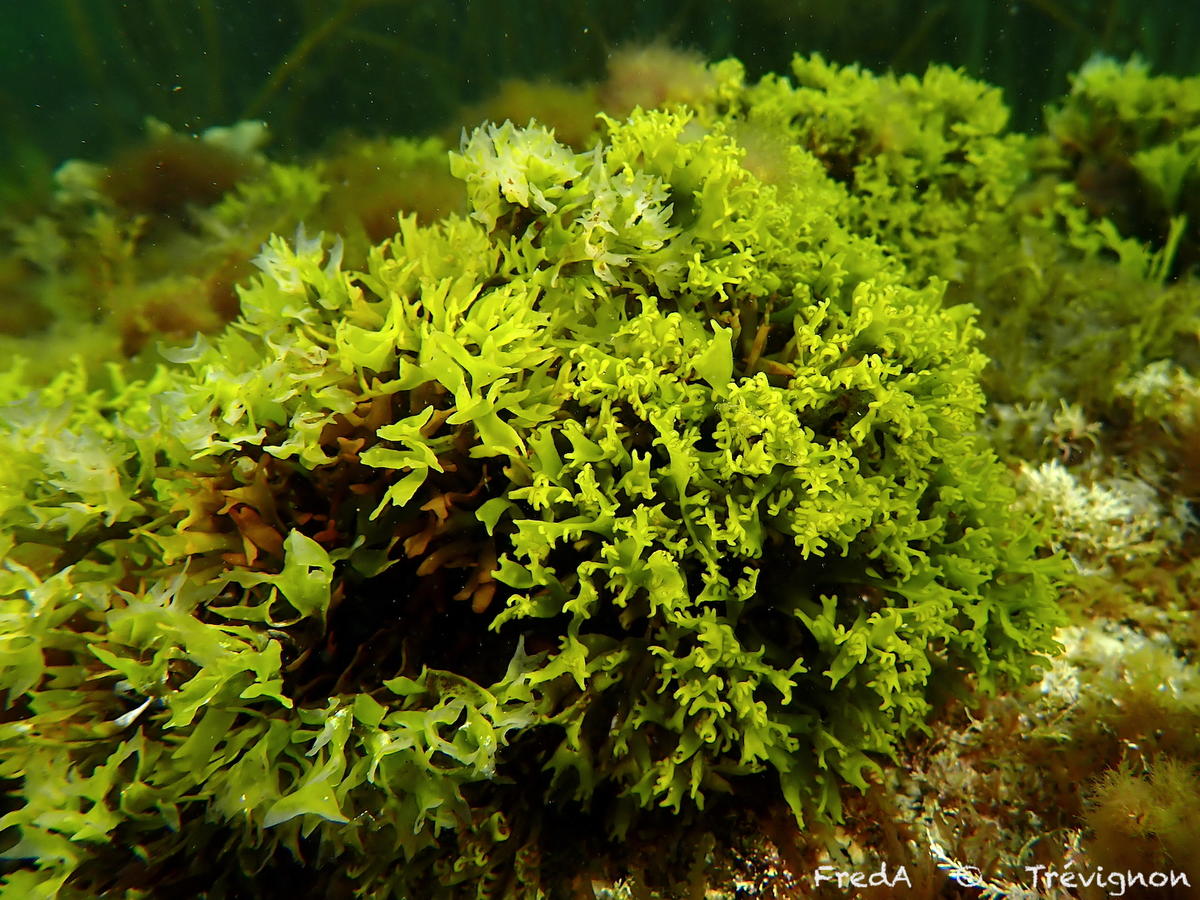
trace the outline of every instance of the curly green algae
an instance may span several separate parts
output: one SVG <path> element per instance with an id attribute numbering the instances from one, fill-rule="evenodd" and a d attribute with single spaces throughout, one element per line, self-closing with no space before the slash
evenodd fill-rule
<path id="1" fill-rule="evenodd" d="M 481 125 L 448 158 L 468 211 L 423 226 L 410 216 L 352 267 L 335 237 L 270 238 L 254 261 L 261 273 L 239 285 L 240 317 L 221 332 L 161 351 L 166 363 L 134 373 L 74 365 L 36 391 L 17 366 L 0 381 L 6 468 L 0 475 L 5 710 L 0 767 L 17 799 L 0 821 L 10 840 L 4 896 L 146 896 L 145 890 L 204 889 L 209 897 L 271 894 L 266 874 L 337 863 L 335 880 L 365 897 L 544 896 L 556 875 L 539 842 L 538 808 L 571 808 L 623 836 L 649 809 L 684 814 L 765 780 L 801 822 L 831 822 L 912 734 L 927 730 L 946 695 L 1029 682 L 1063 621 L 1054 596 L 1065 570 L 981 429 L 983 356 L 971 306 L 943 303 L 946 278 L 960 285 L 1030 171 L 995 92 L 946 69 L 902 81 L 833 68 L 818 60 L 797 60 L 795 78 L 745 85 L 734 62 L 714 67 L 710 96 L 687 108 L 602 119 L 590 150 L 571 150 L 540 125 Z"/>

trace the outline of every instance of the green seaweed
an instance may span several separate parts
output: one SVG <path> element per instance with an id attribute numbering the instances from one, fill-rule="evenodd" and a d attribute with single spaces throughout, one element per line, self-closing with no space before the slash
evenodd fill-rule
<path id="1" fill-rule="evenodd" d="M 1177 551 L 1190 523 L 1183 509 L 1173 530 L 1151 522 L 1174 481 L 1153 473 L 1188 452 L 1182 440 L 1137 457 L 1126 443 L 1141 434 L 1194 432 L 1194 374 L 1165 364 L 1196 320 L 1194 287 L 1179 279 L 1170 252 L 1072 210 L 1065 191 L 1036 182 L 1029 141 L 1007 133 L 999 95 L 956 71 L 934 67 L 923 78 L 876 76 L 814 58 L 795 61 L 794 78 L 747 83 L 737 62 L 718 63 L 693 105 L 600 117 L 586 148 L 568 146 L 536 122 L 479 125 L 441 165 L 438 143 L 372 144 L 322 168 L 255 163 L 255 173 L 186 216 L 232 246 L 277 226 L 282 199 L 347 225 L 348 237 L 270 236 L 237 286 L 237 317 L 226 326 L 107 366 L 86 352 L 53 378 L 20 363 L 0 376 L 0 602 L 1 776 L 13 786 L 2 816 L 5 896 L 258 896 L 319 871 L 319 889 L 367 897 L 550 896 L 569 881 L 553 824 L 585 822 L 621 842 L 661 815 L 692 827 L 705 810 L 763 791 L 799 825 L 824 836 L 878 799 L 915 742 L 942 729 L 948 701 L 1023 690 L 1058 649 L 1063 581 L 1080 586 L 1060 548 L 1117 580 L 1113 567 Z M 358 158 L 449 174 L 460 186 L 463 214 L 401 215 L 394 234 L 376 242 L 345 208 L 329 207 L 322 174 Z M 1063 313 L 1030 289 L 1007 327 L 995 299 L 1014 284 L 1012 254 L 1064 263 L 1057 292 L 1095 305 Z M 1084 386 L 1072 327 L 1111 303 L 1116 361 L 1100 385 Z M 984 346 L 1009 354 L 1012 401 L 1064 403 L 1056 417 L 1035 405 L 985 424 Z M 1129 298 L 1088 288 L 1115 271 L 1163 311 L 1125 344 Z M 24 259 L 81 280 L 50 224 L 26 232 Z M 1125 430 L 1101 438 L 1088 415 L 1124 409 Z M 962 294 L 978 299 L 994 334 L 985 337 Z M 689 891 L 702 884 L 700 856 L 687 859 Z M 1136 484 L 1112 458 L 1141 461 Z"/>

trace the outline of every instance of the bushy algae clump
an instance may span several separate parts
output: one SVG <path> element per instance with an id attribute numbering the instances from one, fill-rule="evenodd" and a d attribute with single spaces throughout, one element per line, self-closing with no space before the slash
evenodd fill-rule
<path id="1" fill-rule="evenodd" d="M 644 809 L 691 810 L 766 778 L 800 820 L 828 822 L 946 695 L 1031 679 L 1061 620 L 1053 594 L 1062 561 L 1038 555 L 1040 537 L 978 425 L 984 402 L 972 307 L 942 303 L 954 232 L 977 227 L 985 208 L 958 202 L 974 176 L 947 174 L 948 216 L 908 223 L 833 177 L 814 145 L 789 131 L 806 113 L 769 83 L 762 124 L 729 104 L 602 118 L 591 150 L 575 151 L 539 125 L 486 124 L 469 133 L 448 164 L 465 191 L 467 212 L 424 225 L 410 217 L 350 268 L 335 237 L 271 237 L 254 262 L 260 273 L 239 285 L 240 315 L 226 330 L 160 351 L 167 362 L 137 373 L 72 366 L 36 392 L 17 366 L 0 379 L 0 524 L 4 721 L 0 726 L 0 770 L 19 798 L 2 816 L 6 858 L 24 861 L 5 877 L 4 897 L 138 895 L 150 888 L 242 897 L 285 882 L 288 866 L 333 864 L 361 896 L 542 895 L 536 808 L 600 809 L 603 824 L 620 836 Z M 905 262 L 918 233 L 947 233 L 920 275 Z M 882 197 L 908 177 L 894 156 L 871 183 Z M 929 84 L 961 92 L 969 80 L 948 72 Z M 957 106 L 942 102 L 941 125 L 955 133 Z"/>

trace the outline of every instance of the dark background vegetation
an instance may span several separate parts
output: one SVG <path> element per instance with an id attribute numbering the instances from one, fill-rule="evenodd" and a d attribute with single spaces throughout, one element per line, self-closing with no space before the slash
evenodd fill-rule
<path id="1" fill-rule="evenodd" d="M 786 70 L 791 53 L 819 51 L 838 62 L 858 62 L 874 70 L 921 71 L 932 61 L 951 63 L 1004 88 L 1019 128 L 1036 128 L 1044 104 L 1067 89 L 1067 75 L 1098 51 L 1123 59 L 1138 52 L 1160 73 L 1193 74 L 1200 68 L 1200 4 L 1174 0 L 941 0 L 653 0 L 625 5 L 600 0 L 92 0 L 4 3 L 0 30 L 0 179 L 8 188 L 43 181 L 65 158 L 105 159 L 116 148 L 142 135 L 148 114 L 186 132 L 257 116 L 271 123 L 275 155 L 310 149 L 347 127 L 361 133 L 422 133 L 445 123 L 461 105 L 480 100 L 506 78 L 547 76 L 577 82 L 600 77 L 612 49 L 657 38 L 715 59 L 735 54 L 753 74 Z"/>

